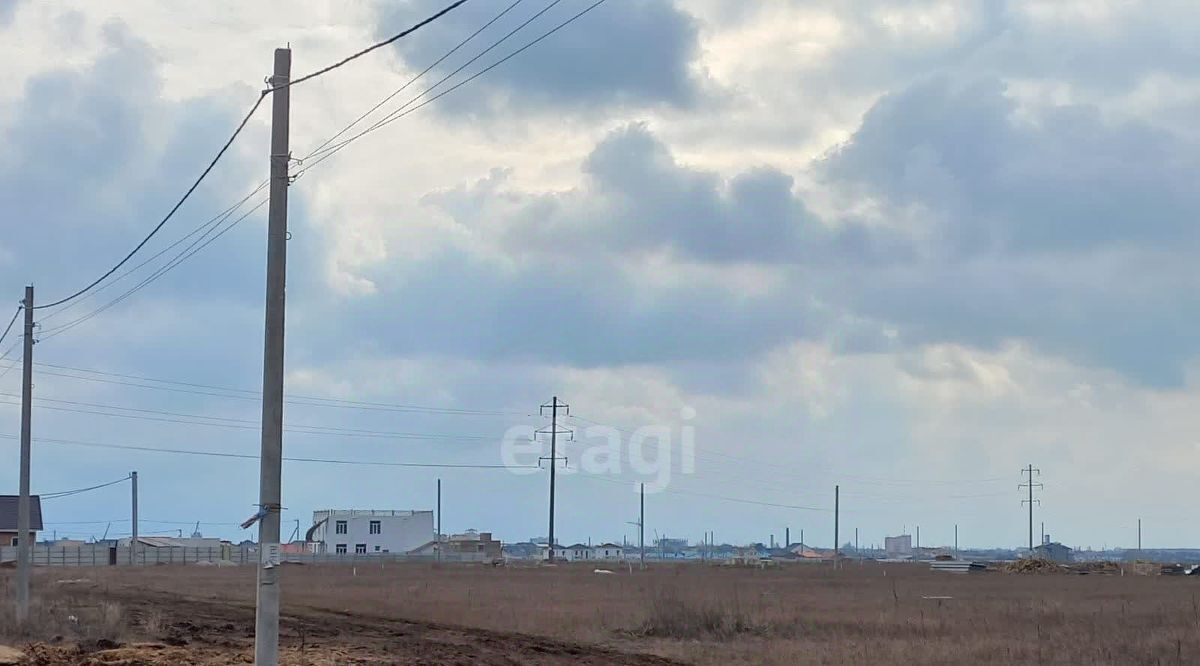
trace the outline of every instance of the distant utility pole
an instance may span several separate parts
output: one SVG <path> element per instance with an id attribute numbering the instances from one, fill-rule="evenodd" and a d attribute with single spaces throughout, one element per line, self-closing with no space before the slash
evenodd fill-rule
<path id="1" fill-rule="evenodd" d="M 837 567 L 839 552 L 839 544 L 840 490 L 838 485 L 835 485 L 835 511 L 834 534 L 834 560 L 835 568 Z"/>
<path id="2" fill-rule="evenodd" d="M 441 563 L 442 557 L 442 519 L 441 498 L 441 478 L 437 479 L 437 524 L 436 547 L 437 561 Z"/>
<path id="3" fill-rule="evenodd" d="M 954 549 L 955 559 L 958 559 L 959 555 L 958 536 L 958 526 L 956 523 L 954 526 Z"/>
<path id="4" fill-rule="evenodd" d="M 861 561 L 861 553 L 859 547 L 859 528 L 855 527 L 855 554 Z"/>
<path id="5" fill-rule="evenodd" d="M 1137 523 L 1137 541 L 1138 559 L 1141 559 L 1142 551 L 1142 522 L 1141 518 L 1138 518 Z"/>
<path id="6" fill-rule="evenodd" d="M 271 131 L 266 293 L 260 463 L 259 536 L 260 565 L 257 574 L 257 593 L 255 635 L 255 666 L 278 666 L 280 591 L 279 569 L 284 372 L 285 307 L 288 196 L 290 151 L 289 146 L 291 48 L 279 48 L 274 51 L 274 71 L 268 82 L 273 99 L 272 127 Z"/>
<path id="7" fill-rule="evenodd" d="M 1018 488 L 1028 488 L 1028 499 L 1021 500 L 1023 504 L 1027 503 L 1029 508 L 1029 552 L 1031 558 L 1034 553 L 1033 530 L 1033 507 L 1035 503 L 1040 504 L 1040 500 L 1035 500 L 1033 494 L 1035 488 L 1042 488 L 1043 484 L 1034 482 L 1033 477 L 1035 473 L 1040 476 L 1040 469 L 1034 468 L 1031 464 L 1026 468 L 1021 471 L 1027 475 L 1027 482 L 1019 485 Z"/>
<path id="8" fill-rule="evenodd" d="M 640 564 L 641 568 L 645 569 L 644 525 L 645 527 L 644 510 L 644 482 L 640 486 L 640 503 L 639 522 L 638 526 L 639 530 L 639 550 Z"/>
<path id="9" fill-rule="evenodd" d="M 138 563 L 137 556 L 138 544 L 139 540 L 138 533 L 138 474 L 135 470 L 130 473 L 131 487 L 131 496 L 132 502 L 131 509 L 131 538 L 130 563 L 135 565 Z"/>
<path id="10" fill-rule="evenodd" d="M 790 547 L 791 542 L 790 539 L 790 527 L 785 527 L 785 540 L 784 547 L 786 548 Z"/>
<path id="11" fill-rule="evenodd" d="M 548 430 L 544 428 L 536 431 L 534 435 L 549 433 L 551 442 L 550 456 L 541 458 L 538 461 L 549 459 L 550 477 L 549 502 L 549 561 L 554 562 L 555 528 L 555 492 L 557 456 L 556 449 L 556 441 L 559 434 L 570 435 L 573 441 L 573 431 L 567 429 L 559 430 L 557 423 L 560 407 L 563 411 L 563 415 L 569 415 L 569 406 L 561 402 L 554 396 L 551 403 L 540 405 L 540 414 L 544 416 L 548 408 L 551 416 L 551 424 Z"/>
<path id="12" fill-rule="evenodd" d="M 25 623 L 28 619 L 29 606 L 32 542 L 30 535 L 30 504 L 31 426 L 32 376 L 33 362 L 32 358 L 34 322 L 34 287 L 30 285 L 25 288 L 24 311 L 23 366 L 20 445 L 18 514 L 17 623 Z"/>

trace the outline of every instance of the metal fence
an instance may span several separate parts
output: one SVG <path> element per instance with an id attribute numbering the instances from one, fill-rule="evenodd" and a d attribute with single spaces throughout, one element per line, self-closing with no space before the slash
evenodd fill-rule
<path id="1" fill-rule="evenodd" d="M 216 547 L 178 547 L 164 548 L 144 546 L 138 548 L 136 562 L 131 561 L 130 548 L 99 545 L 87 545 L 72 547 L 34 546 L 31 553 L 33 566 L 81 567 L 180 564 L 239 565 L 256 564 L 259 560 L 258 548 L 227 545 Z M 387 553 L 353 554 L 319 553 L 280 553 L 282 562 L 296 564 L 341 564 L 358 565 L 386 562 L 430 563 L 437 561 L 436 556 Z M 484 563 L 490 561 L 481 553 L 449 553 L 443 553 L 442 561 L 450 563 Z M 17 547 L 0 547 L 0 563 L 16 563 Z"/>

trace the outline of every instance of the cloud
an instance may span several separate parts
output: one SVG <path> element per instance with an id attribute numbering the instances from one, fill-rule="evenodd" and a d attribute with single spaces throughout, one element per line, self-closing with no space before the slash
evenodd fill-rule
<path id="1" fill-rule="evenodd" d="M 868 113 L 850 140 L 829 155 L 821 166 L 826 182 L 877 200 L 891 213 L 915 207 L 916 227 L 906 231 L 921 240 L 921 260 L 838 282 L 849 306 L 864 315 L 897 324 L 908 343 L 952 341 L 992 346 L 1011 338 L 1029 340 L 1043 350 L 1122 371 L 1154 385 L 1178 385 L 1183 378 L 1183 363 L 1199 350 L 1188 338 L 1172 332 L 1195 324 L 1189 315 L 1195 285 L 1182 254 L 1197 246 L 1192 212 L 1200 202 L 1193 183 L 1200 174 L 1200 150 L 1184 137 L 1136 122 L 1107 122 L 1096 108 L 1080 105 L 1051 107 L 1032 119 L 1018 117 L 1016 104 L 996 78 L 963 80 L 935 76 L 884 97 Z M 904 228 L 910 218 L 896 215 L 891 224 Z"/>
<path id="2" fill-rule="evenodd" d="M 860 224 L 848 223 L 834 230 L 817 221 L 794 191 L 793 177 L 765 165 L 725 178 L 717 173 L 681 164 L 666 146 L 643 124 L 631 124 L 611 132 L 594 147 L 581 164 L 582 186 L 562 192 L 525 192 L 504 186 L 509 174 L 499 169 L 475 183 L 429 194 L 422 200 L 452 216 L 457 223 L 482 237 L 494 239 L 508 256 L 550 255 L 570 244 L 574 252 L 643 255 L 664 252 L 685 261 L 716 264 L 786 264 L 875 261 L 888 262 L 904 253 L 899 237 L 882 232 L 868 233 Z"/>
<path id="3" fill-rule="evenodd" d="M 0 28 L 3 28 L 12 22 L 15 15 L 19 0 L 0 0 Z"/>
<path id="4" fill-rule="evenodd" d="M 934 77 L 882 98 L 868 113 L 851 139 L 830 156 L 825 165 L 829 177 L 865 186 L 869 194 L 884 197 L 895 206 L 918 203 L 943 222 L 939 229 L 959 252 L 1079 250 L 1118 243 L 1166 246 L 1196 238 L 1192 215 L 1200 199 L 1192 184 L 1200 174 L 1197 146 L 1173 133 L 1136 122 L 1108 123 L 1094 106 L 1072 105 L 1048 109 L 1031 121 L 1016 117 L 1016 102 L 1005 94 L 1004 83 L 992 77 L 961 82 L 949 77 Z"/>
<path id="5" fill-rule="evenodd" d="M 473 82 L 470 87 L 449 97 L 440 107 L 444 112 L 477 116 L 500 116 L 516 113 L 548 114 L 553 108 L 593 114 L 606 107 L 655 105 L 690 106 L 702 95 L 703 77 L 691 67 L 697 52 L 697 28 L 692 18 L 668 0 L 625 0 L 597 7 L 561 31 Z M 495 16 L 508 2 L 465 5 L 409 38 L 396 42 L 397 52 L 410 70 L 421 71 Z M 461 74 L 465 77 L 496 61 L 578 12 L 586 5 L 564 3 L 551 9 Z M 539 7 L 519 5 L 431 74 L 448 73 L 532 16 Z M 388 4 L 380 10 L 377 34 L 381 37 L 394 34 L 440 9 L 443 4 L 434 0 L 423 0 L 399 5 Z"/>

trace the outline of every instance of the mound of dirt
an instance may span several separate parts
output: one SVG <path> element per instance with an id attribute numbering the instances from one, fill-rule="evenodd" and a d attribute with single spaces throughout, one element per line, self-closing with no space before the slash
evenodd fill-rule
<path id="1" fill-rule="evenodd" d="M 1048 574 L 1069 573 L 1070 569 L 1060 564 L 1048 560 L 1035 558 L 1029 558 L 1007 563 L 1003 566 L 1002 570 L 1007 573 L 1026 574 Z"/>

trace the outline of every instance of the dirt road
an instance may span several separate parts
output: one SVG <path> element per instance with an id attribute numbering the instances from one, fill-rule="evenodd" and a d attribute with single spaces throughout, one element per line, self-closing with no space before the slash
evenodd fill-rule
<path id="1" fill-rule="evenodd" d="M 680 663 L 652 655 L 631 654 L 596 646 L 525 635 L 373 616 L 369 613 L 335 611 L 309 608 L 286 609 L 281 625 L 281 663 L 314 666 L 350 664 L 446 664 L 627 665 L 664 666 Z M 254 608 L 244 601 L 215 601 L 192 595 L 148 589 L 126 581 L 85 582 L 73 583 L 71 593 L 92 603 L 120 604 L 126 625 L 137 628 L 145 640 L 117 642 L 111 640 L 43 642 L 26 647 L 32 665 L 55 666 L 67 664 L 141 666 L 175 664 L 204 665 L 253 663 Z"/>

